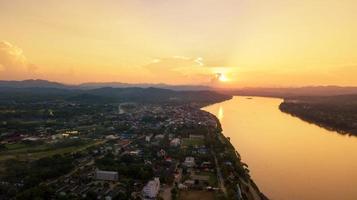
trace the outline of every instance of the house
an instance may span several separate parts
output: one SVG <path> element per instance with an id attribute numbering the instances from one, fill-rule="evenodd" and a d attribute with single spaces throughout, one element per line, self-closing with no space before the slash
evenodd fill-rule
<path id="1" fill-rule="evenodd" d="M 170 141 L 170 146 L 175 147 L 176 147 L 180 146 L 181 142 L 182 141 L 178 138 L 175 138 Z"/>
<path id="2" fill-rule="evenodd" d="M 150 142 L 152 137 L 152 135 L 148 135 L 150 136 L 145 136 L 145 140 L 146 142 Z"/>
<path id="3" fill-rule="evenodd" d="M 186 157 L 184 162 L 183 165 L 187 167 L 194 167 L 195 165 L 195 161 L 194 157 Z"/>
<path id="4" fill-rule="evenodd" d="M 112 135 L 108 135 L 104 138 L 110 140 L 114 140 L 120 138 L 117 136 Z"/>
<path id="5" fill-rule="evenodd" d="M 159 134 L 155 136 L 156 141 L 157 140 L 161 140 L 164 139 L 165 136 L 163 134 Z"/>
<path id="6" fill-rule="evenodd" d="M 108 171 L 96 170 L 95 174 L 95 178 L 98 180 L 111 181 L 117 181 L 118 179 L 118 172 L 112 171 Z"/>
<path id="7" fill-rule="evenodd" d="M 205 161 L 207 162 L 202 162 L 201 164 L 201 168 L 212 168 L 213 166 L 211 162 Z"/>
<path id="8" fill-rule="evenodd" d="M 158 152 L 157 151 L 157 156 L 160 157 L 165 157 L 166 155 L 166 151 L 162 149 Z"/>
<path id="9" fill-rule="evenodd" d="M 130 151 L 129 154 L 133 156 L 138 156 L 139 155 L 141 151 L 139 150 L 132 150 L 134 151 Z"/>
<path id="10" fill-rule="evenodd" d="M 160 188 L 160 182 L 159 178 L 154 178 L 154 180 L 149 181 L 144 187 L 142 192 L 143 194 L 144 199 L 156 199 L 157 196 L 159 192 Z"/>

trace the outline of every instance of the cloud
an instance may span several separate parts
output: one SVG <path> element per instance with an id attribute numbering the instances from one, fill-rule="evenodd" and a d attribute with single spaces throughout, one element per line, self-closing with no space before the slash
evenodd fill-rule
<path id="1" fill-rule="evenodd" d="M 28 62 L 24 54 L 22 49 L 6 41 L 0 41 L 0 78 L 3 79 L 17 79 L 26 78 L 38 67 L 34 65 L 29 63 Z"/>
<path id="2" fill-rule="evenodd" d="M 177 82 L 184 83 L 198 83 L 196 82 L 202 83 L 209 82 L 210 79 L 209 74 L 212 74 L 208 68 L 205 68 L 205 64 L 203 58 L 199 57 L 195 57 L 177 56 L 178 55 L 170 57 L 162 58 L 156 58 L 152 59 L 150 63 L 143 67 L 150 72 L 154 80 L 158 80 L 161 82 L 166 82 L 173 83 Z"/>
<path id="3" fill-rule="evenodd" d="M 176 83 L 205 84 L 217 84 L 220 77 L 223 76 L 226 77 L 228 72 L 230 71 L 230 67 L 227 67 L 222 64 L 222 62 L 205 60 L 203 57 L 195 57 L 177 56 L 162 58 L 156 58 L 152 59 L 150 63 L 144 66 L 144 69 L 148 70 L 152 74 L 151 78 L 156 81 L 171 83 Z M 221 76 L 218 76 L 219 73 Z"/>
<path id="4" fill-rule="evenodd" d="M 161 58 L 156 58 L 152 59 L 150 63 L 148 65 L 144 66 L 149 69 L 153 69 L 159 67 L 159 68 L 164 66 L 165 68 L 169 69 L 187 67 L 197 67 L 202 66 L 204 65 L 203 60 L 202 58 L 193 58 L 182 56 L 171 56 L 173 57 Z"/>

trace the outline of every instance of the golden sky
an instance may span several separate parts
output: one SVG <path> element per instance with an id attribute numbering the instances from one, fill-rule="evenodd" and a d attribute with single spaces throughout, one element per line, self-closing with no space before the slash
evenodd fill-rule
<path id="1" fill-rule="evenodd" d="M 357 0 L 351 0 L 60 0 L 0 0 L 0 79 L 9 80 L 18 80 L 32 78 L 38 78 L 70 83 L 114 81 L 136 83 L 147 82 L 177 84 L 214 84 L 224 87 L 267 86 L 336 85 L 357 85 Z"/>

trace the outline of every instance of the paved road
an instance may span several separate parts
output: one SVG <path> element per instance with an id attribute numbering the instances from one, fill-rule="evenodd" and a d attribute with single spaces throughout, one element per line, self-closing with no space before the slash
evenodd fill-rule
<path id="1" fill-rule="evenodd" d="M 261 200 L 260 194 L 259 193 L 252 185 L 252 183 L 248 182 L 250 183 L 248 183 L 241 178 L 240 177 L 240 180 L 244 185 L 248 186 L 249 190 L 249 193 L 248 194 L 246 193 L 249 200 Z"/>
<path id="2" fill-rule="evenodd" d="M 215 153 L 213 151 L 212 153 L 214 157 L 216 167 L 217 173 L 217 179 L 218 177 L 220 187 L 222 191 L 225 195 L 226 196 L 227 196 L 227 192 L 226 188 L 224 184 L 224 180 L 222 175 L 220 167 L 219 167 L 217 158 Z"/>

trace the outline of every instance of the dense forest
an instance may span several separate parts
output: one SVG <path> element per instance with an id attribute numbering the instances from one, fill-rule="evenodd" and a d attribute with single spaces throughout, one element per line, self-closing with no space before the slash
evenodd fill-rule
<path id="1" fill-rule="evenodd" d="M 339 95 L 341 96 L 307 97 L 302 97 L 286 98 L 280 106 L 280 110 L 298 117 L 304 120 L 321 126 L 330 130 L 334 130 L 342 134 L 346 134 L 353 135 L 357 136 L 357 95 Z"/>

